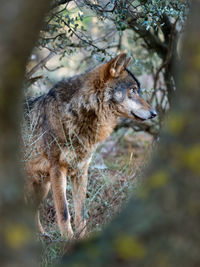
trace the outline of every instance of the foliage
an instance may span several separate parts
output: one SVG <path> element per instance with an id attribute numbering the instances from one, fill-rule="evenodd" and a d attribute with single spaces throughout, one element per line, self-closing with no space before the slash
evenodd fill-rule
<path id="1" fill-rule="evenodd" d="M 150 84 L 146 84 L 146 88 L 142 87 L 143 96 L 148 98 L 159 112 L 159 118 L 149 125 L 133 125 L 129 122 L 119 124 L 118 128 L 124 127 L 148 131 L 156 137 L 163 120 L 163 116 L 170 107 L 172 93 L 175 89 L 174 74 L 172 68 L 172 63 L 174 59 L 178 61 L 178 41 L 182 33 L 188 10 L 188 4 L 184 1 L 167 1 L 154 0 L 150 1 L 112 1 L 108 2 L 102 1 L 55 1 L 54 7 L 46 18 L 46 23 L 42 30 L 34 53 L 41 53 L 42 58 L 37 61 L 35 66 L 27 70 L 27 79 L 34 79 L 33 74 L 40 75 L 35 77 L 38 91 L 41 75 L 47 76 L 46 83 L 51 84 L 52 71 L 58 73 L 60 69 L 66 68 L 72 75 L 87 68 L 108 60 L 121 51 L 126 50 L 133 59 L 130 69 L 144 80 L 144 73 L 150 77 Z M 118 172 L 121 166 L 112 160 L 107 162 L 107 166 L 112 170 L 106 174 L 101 170 L 97 173 L 91 169 L 90 173 L 91 177 L 88 192 L 88 205 L 86 211 L 89 219 L 88 224 L 89 233 L 102 228 L 109 220 L 119 209 L 126 194 L 133 181 L 129 179 L 134 174 L 125 174 L 125 170 L 131 166 L 123 166 L 123 170 L 120 174 L 119 181 L 111 185 L 106 182 L 112 178 L 114 170 Z M 62 242 L 56 229 L 55 212 L 50 198 L 43 210 L 44 217 L 43 222 L 48 230 L 52 235 L 52 239 L 44 241 L 44 251 L 42 259 L 44 265 L 52 263 L 63 254 Z M 121 245 L 115 249 L 124 257 L 144 257 L 146 251 L 139 239 L 120 235 Z M 149 189 L 141 192 L 141 196 L 145 198 L 151 190 L 162 188 L 168 183 L 169 175 L 160 169 L 149 180 Z M 57 56 L 60 57 L 53 69 L 49 68 L 48 62 Z M 121 184 L 122 175 L 126 175 L 125 182 Z M 68 199 L 70 200 L 70 189 L 68 185 Z M 48 54 L 44 58 L 43 53 L 47 50 Z M 106 197 L 106 191 L 113 192 Z M 179 127 L 179 124 L 175 123 L 175 127 Z M 134 247 L 135 254 L 131 253 Z M 72 58 L 73 64 L 69 63 Z M 70 201 L 70 208 L 73 208 Z"/>
<path id="2" fill-rule="evenodd" d="M 187 43 L 188 51 L 185 55 L 183 66 L 188 66 L 184 73 L 178 96 L 177 106 L 181 106 L 178 116 L 175 106 L 171 124 L 163 139 L 163 144 L 160 148 L 151 170 L 154 188 L 147 192 L 147 199 L 142 194 L 132 201 L 123 213 L 99 239 L 85 242 L 83 246 L 77 245 L 74 249 L 74 254 L 64 259 L 69 266 L 79 266 L 83 265 L 90 266 L 99 265 L 103 260 L 102 265 L 117 266 L 143 265 L 152 266 L 199 266 L 199 236 L 198 232 L 199 220 L 199 161 L 199 68 L 199 48 L 198 31 L 199 5 L 196 0 L 195 13 L 195 30 L 191 31 Z M 1 131 L 1 156 L 0 160 L 1 168 L 1 229 L 0 233 L 1 239 L 1 266 L 7 265 L 34 266 L 34 251 L 33 247 L 28 246 L 25 240 L 21 239 L 21 234 L 24 230 L 24 222 L 27 218 L 27 211 L 22 202 L 22 188 L 18 186 L 21 176 L 17 162 L 16 152 L 19 148 L 16 137 L 19 132 L 19 121 L 15 115 L 19 109 L 18 100 L 20 93 L 22 74 L 26 60 L 33 44 L 44 13 L 48 6 L 48 1 L 38 2 L 37 7 L 34 1 L 15 1 L 11 3 L 18 5 L 16 9 L 9 3 L 6 7 L 10 14 L 17 10 L 15 19 L 19 23 L 13 24 L 13 16 L 2 15 L 6 1 L 3 1 L 0 17 L 3 24 L 0 41 L 2 54 L 1 63 L 2 70 L 0 74 L 1 88 L 1 126 L 5 131 Z M 16 240 L 20 236 L 20 243 L 24 248 L 13 249 L 9 245 L 12 231 Z M 129 251 L 123 249 L 128 246 L 134 248 L 133 254 Z M 55 6 L 61 3 L 70 2 L 60 0 Z M 98 18 L 102 19 L 101 15 L 97 9 Z M 17 41 L 15 47 L 13 43 L 13 37 Z M 25 234 L 26 238 L 29 239 L 29 234 Z M 116 251 L 121 253 L 118 258 Z M 148 1 L 141 1 L 142 5 Z M 176 121 L 180 122 L 177 128 Z M 10 105 L 9 99 L 13 99 Z M 17 228 L 12 226 L 11 221 Z M 138 254 L 140 258 L 138 263 Z"/>
<path id="3" fill-rule="evenodd" d="M 161 127 L 163 116 L 170 107 L 172 95 L 175 89 L 174 75 L 172 67 L 172 61 L 178 61 L 178 52 L 179 42 L 184 26 L 188 11 L 188 2 L 181 0 L 174 1 L 170 0 L 165 1 L 157 0 L 140 1 L 136 0 L 132 1 L 127 0 L 99 1 L 71 1 L 54 1 L 53 8 L 46 19 L 46 23 L 41 32 L 37 46 L 39 50 L 35 50 L 35 54 L 39 51 L 49 51 L 48 55 L 36 64 L 34 68 L 29 68 L 27 75 L 27 79 L 33 78 L 32 75 L 39 70 L 38 74 L 48 76 L 48 80 L 52 76 L 47 62 L 53 57 L 59 56 L 60 62 L 57 61 L 54 70 L 57 71 L 61 68 L 67 68 L 69 73 L 74 74 L 86 68 L 102 62 L 109 59 L 120 51 L 127 51 L 133 58 L 130 68 L 136 75 L 141 75 L 142 82 L 146 79 L 146 85 L 142 87 L 142 91 L 145 97 L 148 98 L 159 112 L 159 116 L 152 127 Z M 79 57 L 78 63 L 76 58 L 74 55 Z M 74 63 L 69 63 L 71 58 Z M 41 66 L 43 70 L 41 73 Z"/>

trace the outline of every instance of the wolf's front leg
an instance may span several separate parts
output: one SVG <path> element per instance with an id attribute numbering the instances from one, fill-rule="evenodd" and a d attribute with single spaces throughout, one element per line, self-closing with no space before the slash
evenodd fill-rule
<path id="1" fill-rule="evenodd" d="M 72 174 L 71 175 L 72 192 L 74 205 L 75 213 L 75 227 L 78 237 L 82 237 L 85 235 L 86 229 L 85 210 L 85 202 L 87 186 L 88 174 L 87 175 L 88 169 L 88 164 L 85 164 L 83 167 L 77 170 Z"/>
<path id="2" fill-rule="evenodd" d="M 53 194 L 53 198 L 56 211 L 57 218 L 59 227 L 60 229 L 61 235 L 67 237 L 67 238 L 71 238 L 73 237 L 73 233 L 70 221 L 70 216 L 68 208 L 68 203 L 66 197 L 66 182 L 67 184 L 66 177 L 66 172 L 67 174 L 66 168 L 62 167 L 60 167 L 56 165 L 51 168 L 50 172 L 50 176 Z"/>

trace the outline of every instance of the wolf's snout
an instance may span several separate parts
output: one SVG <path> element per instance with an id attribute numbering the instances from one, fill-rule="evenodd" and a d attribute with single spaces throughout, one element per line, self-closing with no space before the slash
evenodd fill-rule
<path id="1" fill-rule="evenodd" d="M 151 118 L 153 118 L 157 116 L 157 113 L 153 108 L 150 113 L 151 113 Z"/>

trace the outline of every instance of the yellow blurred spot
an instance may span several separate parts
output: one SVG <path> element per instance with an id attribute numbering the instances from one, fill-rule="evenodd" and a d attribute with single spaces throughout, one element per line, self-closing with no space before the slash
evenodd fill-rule
<path id="1" fill-rule="evenodd" d="M 184 168 L 187 168 L 195 174 L 199 176 L 200 176 L 200 143 L 188 147 L 178 146 L 177 146 L 174 152 L 176 163 L 178 165 Z"/>
<path id="2" fill-rule="evenodd" d="M 183 165 L 184 166 L 188 168 L 193 172 L 198 175 L 200 175 L 200 144 L 196 144 L 191 147 L 187 148 L 181 147 L 183 148 L 179 149 L 179 154 L 180 160 Z"/>
<path id="3" fill-rule="evenodd" d="M 170 177 L 166 170 L 160 169 L 151 175 L 148 180 L 147 179 L 144 183 L 135 194 L 135 196 L 140 198 L 142 199 L 146 199 L 149 195 L 152 189 L 158 189 L 164 187 L 168 182 Z"/>
<path id="4" fill-rule="evenodd" d="M 126 260 L 131 259 L 141 259 L 145 257 L 146 253 L 146 249 L 142 243 L 134 237 L 126 235 L 121 235 L 117 237 L 114 244 L 116 251 L 120 257 L 121 258 Z"/>
<path id="5" fill-rule="evenodd" d="M 184 114 L 173 113 L 168 120 L 166 126 L 167 124 L 167 130 L 173 134 L 178 135 L 183 129 L 185 125 L 186 119 L 183 115 Z"/>
<path id="6" fill-rule="evenodd" d="M 196 146 L 194 146 L 189 149 L 187 157 L 187 164 L 190 169 L 197 174 L 200 175 L 200 145 Z"/>
<path id="7" fill-rule="evenodd" d="M 164 170 L 159 170 L 156 172 L 149 178 L 148 183 L 150 188 L 159 188 L 165 186 L 168 182 L 169 178 L 169 174 Z"/>
<path id="8" fill-rule="evenodd" d="M 32 236 L 32 234 L 30 230 L 26 225 L 18 224 L 8 224 L 10 225 L 6 225 L 4 229 L 4 235 L 5 241 L 9 247 L 10 247 L 13 249 L 19 249 L 24 246 L 31 240 Z"/>
<path id="9" fill-rule="evenodd" d="M 193 55 L 193 66 L 198 70 L 200 70 L 200 54 L 197 55 L 196 53 L 194 57 Z"/>

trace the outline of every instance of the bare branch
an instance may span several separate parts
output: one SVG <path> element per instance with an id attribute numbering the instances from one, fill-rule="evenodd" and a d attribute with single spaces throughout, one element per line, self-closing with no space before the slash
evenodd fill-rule
<path id="1" fill-rule="evenodd" d="M 61 0 L 59 1 L 55 1 L 55 2 L 52 6 L 52 8 L 56 8 L 57 7 L 64 4 L 67 4 L 73 0 Z"/>
<path id="2" fill-rule="evenodd" d="M 29 79 L 36 71 L 42 67 L 54 56 L 56 52 L 55 51 L 51 51 L 48 56 L 43 59 L 37 64 L 26 74 L 26 78 Z"/>
<path id="3" fill-rule="evenodd" d="M 156 122 L 154 121 L 148 122 L 150 121 L 143 122 L 139 122 L 133 121 L 129 119 L 121 119 L 120 121 L 115 128 L 115 130 L 117 130 L 124 127 L 125 128 L 131 128 L 135 131 L 144 131 L 149 133 L 154 136 L 157 136 L 159 132 L 159 128 Z"/>
<path id="4" fill-rule="evenodd" d="M 44 78 L 41 74 L 40 76 L 36 76 L 27 80 L 25 78 L 25 82 L 24 82 L 26 87 L 28 88 L 30 86 L 36 82 L 40 79 Z"/>
<path id="5" fill-rule="evenodd" d="M 169 46 L 167 55 L 165 60 L 161 65 L 157 71 L 155 76 L 154 83 L 154 90 L 156 90 L 157 83 L 159 76 L 159 74 L 163 68 L 167 68 L 166 67 L 169 63 L 172 55 L 173 45 L 174 35 L 178 18 L 177 18 L 171 29 L 171 31 L 169 39 Z"/>

